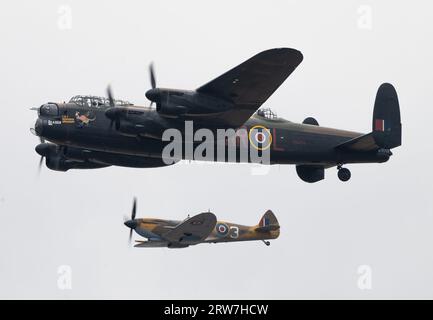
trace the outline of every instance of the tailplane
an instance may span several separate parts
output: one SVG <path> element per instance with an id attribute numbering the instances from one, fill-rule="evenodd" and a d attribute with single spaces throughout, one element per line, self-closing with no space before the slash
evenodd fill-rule
<path id="1" fill-rule="evenodd" d="M 255 231 L 260 232 L 268 232 L 278 230 L 280 229 L 280 226 L 276 217 L 272 211 L 268 210 L 262 217 L 259 222 L 259 223 L 256 227 Z"/>

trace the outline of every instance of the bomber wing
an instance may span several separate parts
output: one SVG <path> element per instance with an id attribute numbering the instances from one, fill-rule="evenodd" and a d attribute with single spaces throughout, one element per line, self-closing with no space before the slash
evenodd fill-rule
<path id="1" fill-rule="evenodd" d="M 238 127 L 248 120 L 287 78 L 303 60 L 303 56 L 301 52 L 297 50 L 288 48 L 277 48 L 261 52 L 206 84 L 198 88 L 197 92 L 209 95 L 233 103 L 233 109 L 223 113 L 222 115 L 217 116 L 222 122 L 232 127 Z"/>

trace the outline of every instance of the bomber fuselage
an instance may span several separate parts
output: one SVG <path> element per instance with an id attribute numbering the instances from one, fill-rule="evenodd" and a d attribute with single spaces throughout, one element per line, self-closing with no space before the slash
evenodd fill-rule
<path id="1" fill-rule="evenodd" d="M 41 107 L 35 129 L 38 135 L 58 145 L 81 149 L 87 149 L 94 152 L 154 158 L 161 158 L 164 148 L 171 142 L 162 140 L 164 131 L 168 129 L 177 129 L 183 136 L 183 151 L 180 159 L 194 160 L 194 153 L 187 153 L 185 147 L 189 128 L 192 137 L 201 129 L 209 129 L 215 136 L 214 144 L 215 152 L 212 161 L 230 161 L 227 157 L 217 158 L 218 129 L 228 129 L 213 127 L 203 117 L 177 117 L 163 116 L 153 108 L 129 105 L 117 107 L 121 116 L 114 122 L 106 116 L 107 106 L 91 106 L 70 102 L 57 104 L 52 103 L 47 107 Z M 345 163 L 366 162 L 385 162 L 390 156 L 373 152 L 347 152 L 334 148 L 338 145 L 361 135 L 361 133 L 322 127 L 315 125 L 294 123 L 281 118 L 269 118 L 255 114 L 244 125 L 236 130 L 244 130 L 243 134 L 238 135 L 235 142 L 238 152 L 240 147 L 253 148 L 262 151 L 269 150 L 270 164 L 313 164 L 329 166 Z M 251 157 L 243 158 L 237 156 L 235 162 L 256 162 Z M 193 143 L 194 148 L 201 144 L 202 140 L 198 139 Z M 199 160 L 210 160 L 204 157 Z"/>

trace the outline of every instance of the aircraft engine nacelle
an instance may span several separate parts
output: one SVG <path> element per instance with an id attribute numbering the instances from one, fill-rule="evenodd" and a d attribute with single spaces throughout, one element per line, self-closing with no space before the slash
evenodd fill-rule
<path id="1" fill-rule="evenodd" d="M 59 155 L 50 155 L 46 156 L 46 166 L 50 169 L 56 171 L 60 171 L 64 172 L 70 169 L 70 167 L 66 164 L 64 159 Z"/>
<path id="2" fill-rule="evenodd" d="M 36 152 L 46 159 L 45 162 L 47 167 L 52 170 L 56 171 L 60 171 L 64 172 L 70 169 L 76 168 L 77 169 L 93 169 L 105 167 L 110 166 L 106 164 L 94 163 L 86 161 L 87 156 L 84 150 L 75 148 L 70 148 L 59 146 L 53 144 L 47 143 L 40 143 L 36 148 Z"/>
<path id="3" fill-rule="evenodd" d="M 134 119 L 119 119 L 116 129 L 122 135 L 135 137 L 139 135 L 145 136 L 158 137 L 160 136 L 165 128 L 162 124 L 162 121 L 158 122 L 151 120 L 146 120 L 142 121 Z"/>
<path id="4" fill-rule="evenodd" d="M 120 166 L 124 167 L 147 168 L 165 167 L 176 163 L 176 161 L 172 163 L 164 160 L 160 157 L 149 157 L 137 156 L 118 154 L 98 152 L 93 152 L 90 156 L 89 160 L 94 162 L 109 165 Z"/>
<path id="5" fill-rule="evenodd" d="M 157 103 L 157 104 L 156 108 L 158 113 L 162 115 L 173 116 L 178 116 L 183 115 L 188 112 L 188 108 L 184 106 L 172 104 L 162 103 Z"/>
<path id="6" fill-rule="evenodd" d="M 64 172 L 70 169 L 94 169 L 98 168 L 107 167 L 108 165 L 92 163 L 93 162 L 86 162 L 71 160 L 65 158 L 61 155 L 50 155 L 46 157 L 46 166 L 50 169 L 56 171 L 60 171 Z"/>
<path id="7" fill-rule="evenodd" d="M 70 169 L 93 169 L 107 167 L 113 165 L 118 166 L 142 168 L 152 168 L 168 166 L 176 163 L 177 161 L 172 162 L 166 161 L 159 156 L 152 157 L 138 156 L 102 152 L 70 147 L 59 146 L 48 143 L 41 143 L 36 148 L 37 153 L 46 158 L 46 166 L 50 169 L 57 171 L 66 171 Z"/>
<path id="8" fill-rule="evenodd" d="M 73 160 L 69 160 L 65 158 L 60 155 L 51 155 L 46 157 L 46 166 L 51 170 L 64 172 L 70 169 L 94 169 L 106 167 L 109 165 L 98 164 L 89 162 L 82 162 Z"/>
<path id="9" fill-rule="evenodd" d="M 122 119 L 120 119 L 116 128 L 121 134 L 129 136 L 135 136 L 141 133 L 140 127 L 138 127 L 132 122 L 128 120 Z"/>

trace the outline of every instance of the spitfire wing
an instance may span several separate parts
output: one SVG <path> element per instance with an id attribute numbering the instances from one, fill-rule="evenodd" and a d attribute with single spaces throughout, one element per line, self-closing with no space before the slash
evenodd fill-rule
<path id="1" fill-rule="evenodd" d="M 160 247 L 166 247 L 168 246 L 168 242 L 164 241 L 135 241 L 138 243 L 133 246 L 136 247 L 143 247 L 147 248 Z"/>
<path id="2" fill-rule="evenodd" d="M 230 102 L 234 105 L 233 109 L 226 112 L 219 116 L 224 123 L 233 127 L 240 127 L 274 92 L 296 68 L 302 62 L 303 58 L 302 53 L 294 49 L 286 48 L 277 48 L 261 52 L 215 79 L 197 89 L 198 92 L 219 98 Z"/>
<path id="3" fill-rule="evenodd" d="M 181 223 L 173 229 L 162 235 L 163 239 L 169 242 L 189 245 L 199 243 L 203 241 L 207 238 L 214 228 L 216 224 L 216 217 L 213 213 L 209 212 L 205 212 L 197 215 L 193 217 L 189 218 Z"/>

